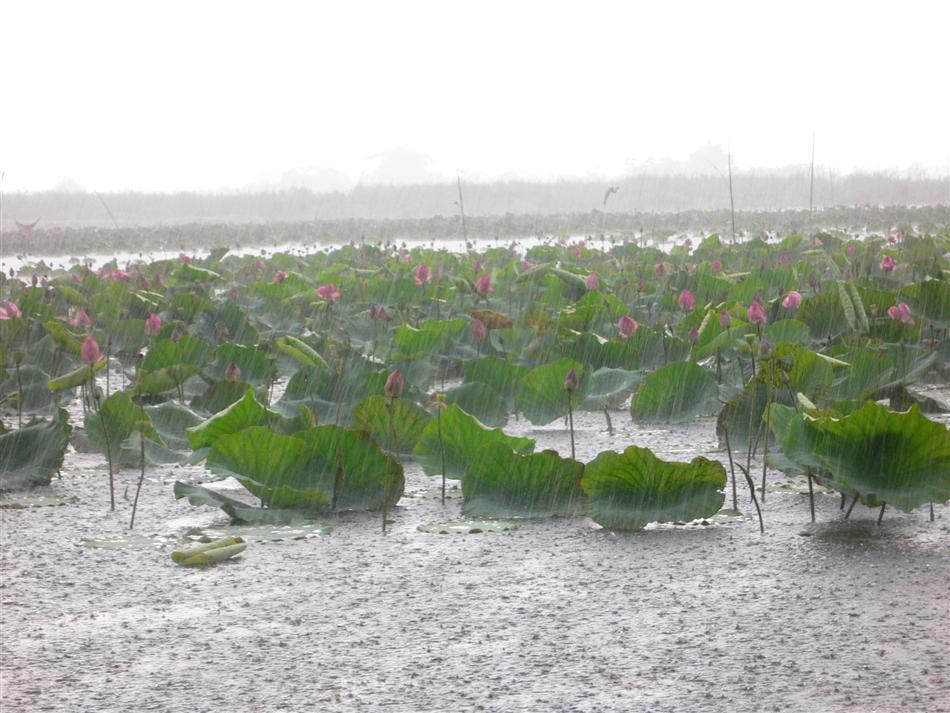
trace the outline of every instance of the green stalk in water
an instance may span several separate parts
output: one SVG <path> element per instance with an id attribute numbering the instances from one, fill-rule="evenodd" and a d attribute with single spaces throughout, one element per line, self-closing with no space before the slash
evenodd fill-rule
<path id="1" fill-rule="evenodd" d="M 147 420 L 143 405 L 140 402 L 140 419 L 139 423 L 140 447 L 140 464 L 141 466 L 140 477 L 137 484 L 130 521 L 129 530 L 133 529 L 140 493 L 144 480 L 146 468 L 145 445 L 145 432 Z"/>
<path id="2" fill-rule="evenodd" d="M 572 395 L 579 385 L 579 379 L 575 369 L 571 368 L 566 375 L 563 383 L 567 394 L 568 416 L 571 445 L 571 456 L 572 460 L 576 460 L 575 444 L 573 422 L 573 412 Z"/>

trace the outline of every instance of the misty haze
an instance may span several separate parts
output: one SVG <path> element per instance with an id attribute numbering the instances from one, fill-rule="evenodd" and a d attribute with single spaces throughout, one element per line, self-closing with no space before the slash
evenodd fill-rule
<path id="1" fill-rule="evenodd" d="M 950 679 L 950 94 L 947 83 L 947 7 L 917 0 L 880 8 L 866 3 L 535 2 L 148 2 L 32 0 L 2 7 L 3 109 L 0 113 L 0 709 L 4 713 L 382 712 L 694 713 L 948 711 Z"/>

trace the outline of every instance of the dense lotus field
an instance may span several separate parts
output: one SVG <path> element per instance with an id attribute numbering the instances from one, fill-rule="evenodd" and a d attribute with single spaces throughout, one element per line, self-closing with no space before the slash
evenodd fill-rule
<path id="1" fill-rule="evenodd" d="M 311 255 L 234 256 L 219 248 L 207 257 L 106 266 L 95 272 L 79 265 L 38 282 L 0 277 L 0 490 L 17 491 L 51 483 L 69 448 L 102 455 L 102 507 L 128 508 L 132 528 L 138 498 L 116 498 L 117 469 L 204 462 L 209 478 L 234 476 L 249 493 L 240 500 L 195 482 L 176 482 L 173 493 L 197 506 L 218 506 L 236 523 L 288 524 L 346 510 L 378 511 L 383 532 L 404 490 L 403 463 L 412 458 L 444 488 L 446 479 L 461 481 L 462 511 L 470 518 L 499 519 L 584 515 L 611 531 L 635 530 L 655 522 L 681 522 L 712 517 L 724 507 L 736 509 L 739 489 L 753 498 L 760 526 L 767 526 L 766 466 L 840 494 L 845 518 L 855 505 L 925 512 L 950 499 L 950 432 L 925 414 L 946 406 L 914 388 L 919 383 L 947 384 L 950 367 L 950 236 L 907 233 L 873 235 L 862 240 L 826 232 L 729 244 L 716 235 L 675 245 L 669 252 L 633 243 L 553 240 L 522 250 L 518 244 L 464 252 L 356 243 Z M 715 415 L 722 452 L 684 462 L 663 461 L 642 443 L 620 442 L 585 463 L 574 458 L 573 419 L 578 412 L 598 412 L 612 433 L 617 408 L 627 406 L 631 420 L 649 423 L 678 423 Z M 514 418 L 541 425 L 563 420 L 571 431 L 570 452 L 538 451 L 533 440 L 504 432 Z"/>

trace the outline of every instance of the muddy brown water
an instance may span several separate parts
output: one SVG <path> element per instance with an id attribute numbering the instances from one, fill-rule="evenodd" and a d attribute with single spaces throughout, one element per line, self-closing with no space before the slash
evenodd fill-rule
<path id="1" fill-rule="evenodd" d="M 584 517 L 522 522 L 518 530 L 462 535 L 420 533 L 418 525 L 461 519 L 458 488 L 444 506 L 438 498 L 438 481 L 408 462 L 406 494 L 394 513 L 390 534 L 380 535 L 378 515 L 348 514 L 325 519 L 333 533 L 291 532 L 281 541 L 252 541 L 242 557 L 206 570 L 180 568 L 168 556 L 186 533 L 226 524 L 218 511 L 173 500 L 174 479 L 198 482 L 208 477 L 201 467 L 150 468 L 130 548 L 88 548 L 84 540 L 125 540 L 137 472 L 128 469 L 119 476 L 117 512 L 109 513 L 105 465 L 100 458 L 69 453 L 62 478 L 38 494 L 79 499 L 60 506 L 0 510 L 2 537 L 0 708 L 5 713 L 33 711 L 231 711 L 950 711 L 950 508 L 938 506 L 932 523 L 925 508 L 909 514 L 889 510 L 878 527 L 877 512 L 858 506 L 846 523 L 835 494 L 817 495 L 817 524 L 810 524 L 807 497 L 778 473 L 769 473 L 764 536 L 749 518 L 685 526 L 656 526 L 631 534 L 611 534 Z M 721 459 L 711 419 L 666 429 L 637 427 L 620 411 L 614 414 L 615 436 L 607 436 L 602 414 L 580 414 L 576 420 L 578 459 L 588 460 L 602 449 L 646 444 L 664 458 L 686 459 L 698 454 Z M 569 442 L 561 421 L 541 429 L 513 421 L 507 429 L 569 454 Z M 214 486 L 240 497 L 242 488 L 230 479 Z M 752 506 L 740 488 L 739 508 L 749 514 Z"/>

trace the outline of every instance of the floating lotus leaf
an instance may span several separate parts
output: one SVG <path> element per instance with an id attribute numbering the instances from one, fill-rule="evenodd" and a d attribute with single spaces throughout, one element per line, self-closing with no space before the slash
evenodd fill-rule
<path id="1" fill-rule="evenodd" d="M 59 409 L 55 418 L 50 421 L 33 421 L 20 428 L 0 433 L 0 490 L 14 490 L 49 484 L 52 476 L 62 465 L 65 452 L 72 429 L 68 422 L 68 416 L 65 410 Z"/>
<path id="2" fill-rule="evenodd" d="M 678 422 L 690 420 L 698 416 L 715 414 L 719 411 L 718 388 L 716 382 L 705 369 L 691 362 L 678 362 L 661 368 L 648 375 L 633 400 L 631 407 L 633 419 L 656 422 Z"/>
<path id="3" fill-rule="evenodd" d="M 420 464 L 427 475 L 437 475 L 442 473 L 442 447 L 445 452 L 445 475 L 450 478 L 463 478 L 471 464 L 480 458 L 482 450 L 490 444 L 499 443 L 513 451 L 523 454 L 533 452 L 534 440 L 510 436 L 497 428 L 487 428 L 478 420 L 457 405 L 452 405 L 441 414 L 442 445 L 439 439 L 439 424 L 434 417 L 421 435 L 413 451 L 413 456 Z"/>
<path id="4" fill-rule="evenodd" d="M 788 407 L 774 405 L 770 411 L 772 428 L 786 457 L 803 468 L 808 468 L 828 486 L 845 493 L 858 495 L 865 505 L 874 506 L 886 503 L 907 512 L 927 502 L 946 502 L 950 497 L 950 433 L 946 427 L 923 416 L 916 405 L 906 412 L 894 412 L 871 401 L 844 417 L 800 414 Z"/>
<path id="5" fill-rule="evenodd" d="M 527 517 L 543 517 L 572 514 L 577 507 L 580 495 L 580 481 L 584 468 L 583 463 L 560 457 L 556 451 L 549 450 L 523 455 L 516 453 L 503 443 L 492 443 L 481 449 L 462 480 L 463 512 L 470 516 L 494 518 Z"/>
<path id="6" fill-rule="evenodd" d="M 356 427 L 368 432 L 377 443 L 385 449 L 393 448 L 396 453 L 409 453 L 417 443 L 423 431 L 431 420 L 430 414 L 407 398 L 390 399 L 384 396 L 374 395 L 366 398 L 354 407 L 353 422 Z"/>
<path id="7" fill-rule="evenodd" d="M 586 466 L 582 480 L 583 489 L 588 498 L 587 512 L 595 522 L 610 530 L 630 530 L 639 529 L 652 522 L 686 521 L 714 516 L 720 509 L 724 501 L 723 489 L 726 483 L 725 468 L 718 462 L 698 456 L 688 463 L 663 461 L 646 448 L 630 446 L 622 453 L 607 451 L 601 453 Z"/>
<path id="8" fill-rule="evenodd" d="M 580 385 L 572 396 L 574 403 L 579 404 L 586 398 L 587 382 L 584 378 L 584 369 L 580 362 L 568 359 L 561 359 L 555 362 L 537 367 L 529 372 L 520 382 L 516 394 L 516 407 L 532 424 L 543 425 L 567 415 L 568 409 L 568 393 L 564 386 L 564 379 L 570 370 L 574 369 L 580 380 Z"/>

